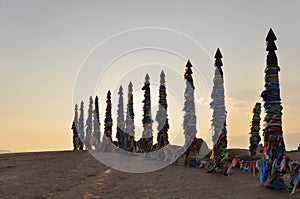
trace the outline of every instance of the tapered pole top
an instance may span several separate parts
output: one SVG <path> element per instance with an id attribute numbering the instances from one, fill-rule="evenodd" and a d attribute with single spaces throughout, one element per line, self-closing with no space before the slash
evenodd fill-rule
<path id="1" fill-rule="evenodd" d="M 275 51 L 277 50 L 277 46 L 276 46 L 275 42 L 277 39 L 277 38 L 274 33 L 271 27 L 270 29 L 265 40 L 266 40 L 266 51 L 268 51 L 267 60 L 267 65 L 271 65 L 278 66 L 278 60 Z"/>
<path id="2" fill-rule="evenodd" d="M 160 83 L 164 84 L 165 82 L 165 74 L 163 70 L 162 71 L 160 75 Z"/>
<path id="3" fill-rule="evenodd" d="M 192 66 L 192 65 L 189 59 L 188 60 L 186 66 L 187 68 L 191 68 Z"/>
<path id="4" fill-rule="evenodd" d="M 272 29 L 273 28 L 270 28 L 266 38 L 265 40 L 268 41 L 276 41 L 277 39 L 277 38 L 274 33 Z"/>
<path id="5" fill-rule="evenodd" d="M 219 48 L 218 47 L 214 57 L 215 59 L 215 64 L 218 68 L 219 67 L 223 66 L 222 60 L 220 60 L 224 57 L 223 56 Z"/>
<path id="6" fill-rule="evenodd" d="M 217 50 L 215 54 L 215 57 L 214 58 L 218 59 L 219 57 L 219 59 L 223 58 L 223 57 L 219 48 L 217 48 Z"/>
<path id="7" fill-rule="evenodd" d="M 150 78 L 148 74 L 148 72 L 145 77 L 145 83 L 148 84 L 150 79 Z"/>
<path id="8" fill-rule="evenodd" d="M 134 87 L 133 86 L 132 82 L 130 81 L 129 85 L 127 86 L 130 88 Z"/>
<path id="9" fill-rule="evenodd" d="M 120 85 L 118 94 L 121 95 L 123 94 L 123 90 L 122 85 Z"/>
<path id="10" fill-rule="evenodd" d="M 107 100 L 110 100 L 111 98 L 111 93 L 109 89 L 107 95 Z"/>
<path id="11" fill-rule="evenodd" d="M 270 27 L 270 29 L 267 36 L 265 40 L 266 40 L 267 44 L 266 51 L 276 51 L 277 49 L 275 42 L 277 39 L 277 38 L 274 33 L 272 29 Z"/>
<path id="12" fill-rule="evenodd" d="M 186 65 L 185 78 L 190 77 L 193 73 L 191 68 L 193 67 L 190 61 L 191 60 L 188 60 Z"/>
<path id="13" fill-rule="evenodd" d="M 131 95 L 132 95 L 133 89 L 133 85 L 131 81 L 130 82 L 128 86 L 128 94 Z"/>
<path id="14" fill-rule="evenodd" d="M 165 77 L 165 74 L 163 70 L 162 69 L 160 76 L 161 77 Z"/>

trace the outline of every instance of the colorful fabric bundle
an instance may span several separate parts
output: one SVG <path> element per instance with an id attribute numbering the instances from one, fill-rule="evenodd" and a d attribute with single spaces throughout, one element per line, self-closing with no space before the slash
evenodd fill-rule
<path id="1" fill-rule="evenodd" d="M 290 180 L 290 184 L 294 187 L 295 187 L 299 186 L 300 174 L 300 165 L 297 161 L 293 161 L 291 160 L 288 164 L 288 169 L 289 167 L 288 171 L 290 170 Z M 289 172 L 286 172 L 288 173 L 289 173 Z"/>
<path id="2" fill-rule="evenodd" d="M 291 195 L 295 193 L 296 189 L 300 187 L 299 183 L 300 179 L 300 165 L 296 163 L 292 173 L 291 180 L 291 184 L 293 185 L 293 189 L 292 190 Z"/>
<path id="3" fill-rule="evenodd" d="M 231 166 L 234 160 L 234 157 L 229 154 L 228 152 L 224 152 L 224 153 L 217 155 L 219 156 L 214 156 L 213 155 L 214 159 L 210 159 L 211 165 L 210 163 L 209 170 L 207 172 L 209 173 L 214 171 L 223 175 L 229 175 L 231 170 L 233 166 Z M 230 171 L 229 169 L 230 167 Z"/>
<path id="4" fill-rule="evenodd" d="M 185 161 L 186 163 L 190 167 L 198 167 L 200 165 L 200 161 L 198 153 L 200 152 L 197 149 L 196 143 L 196 139 L 195 139 L 190 146 L 187 151 L 186 156 L 187 160 Z"/>
<path id="5" fill-rule="evenodd" d="M 194 139 L 190 145 L 187 149 L 184 154 L 185 154 L 185 157 L 184 164 L 189 166 L 190 167 L 196 167 L 200 166 L 199 152 L 199 148 L 197 148 L 197 138 L 194 138 Z"/>
<path id="6" fill-rule="evenodd" d="M 143 104 L 144 102 L 143 111 L 144 111 L 143 120 L 142 120 L 144 131 L 143 129 L 142 138 L 141 151 L 147 153 L 149 153 L 152 149 L 153 144 L 152 125 L 153 122 L 151 114 L 151 106 L 150 87 L 150 78 L 148 74 L 146 74 L 145 78 L 145 82 L 143 87 L 142 90 L 144 90 L 144 97 Z"/>
<path id="7" fill-rule="evenodd" d="M 262 185 L 267 181 L 269 172 L 268 164 L 267 160 L 263 159 L 259 161 L 259 170 L 260 184 Z"/>
<path id="8" fill-rule="evenodd" d="M 251 127 L 250 138 L 249 154 L 252 156 L 256 155 L 256 151 L 259 143 L 261 140 L 259 133 L 260 127 L 260 123 L 261 117 L 260 119 L 261 107 L 261 103 L 256 103 L 254 108 L 253 109 L 253 115 Z"/>
<path id="9" fill-rule="evenodd" d="M 135 134 L 134 116 L 133 103 L 133 86 L 131 81 L 128 86 L 128 100 L 126 116 L 125 125 L 127 126 L 125 127 L 126 141 L 127 151 L 131 152 L 135 152 L 134 138 Z"/>
<path id="10" fill-rule="evenodd" d="M 167 111 L 168 106 L 166 96 L 167 96 L 166 92 L 165 79 L 165 75 L 163 70 L 160 75 L 160 79 L 159 98 L 159 106 L 156 117 L 156 121 L 158 122 L 157 131 L 158 129 L 157 140 L 157 149 L 159 149 L 169 144 L 168 135 L 168 131 L 169 127 Z"/>
<path id="11" fill-rule="evenodd" d="M 227 171 L 226 172 L 227 176 L 228 174 L 229 176 L 232 169 L 233 168 L 237 166 L 239 162 L 238 158 L 234 157 L 233 156 L 232 162 L 231 162 L 229 167 Z"/>

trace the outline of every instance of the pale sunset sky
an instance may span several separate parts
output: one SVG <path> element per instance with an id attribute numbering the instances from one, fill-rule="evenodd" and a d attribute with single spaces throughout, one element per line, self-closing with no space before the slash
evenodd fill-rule
<path id="1" fill-rule="evenodd" d="M 300 111 L 300 67 L 299 63 L 300 29 L 300 1 L 295 0 L 285 1 L 231 1 L 132 1 L 95 1 L 63 0 L 59 1 L 43 0 L 0 0 L 0 86 L 1 90 L 0 107 L 0 150 L 23 151 L 72 150 L 72 132 L 70 128 L 73 118 L 75 103 L 85 102 L 85 120 L 87 116 L 88 98 L 97 94 L 100 99 L 100 116 L 102 133 L 105 113 L 105 97 L 108 89 L 112 90 L 114 127 L 113 138 L 115 140 L 117 103 L 118 98 L 117 89 L 122 84 L 124 91 L 125 106 L 127 102 L 127 87 L 130 80 L 134 86 L 134 101 L 136 133 L 140 137 L 142 129 L 142 107 L 143 93 L 141 89 L 147 71 L 151 78 L 152 117 L 155 119 L 158 101 L 159 74 L 163 68 L 166 74 L 169 109 L 170 131 L 171 144 L 182 144 L 183 101 L 185 84 L 183 78 L 186 62 L 189 58 L 194 66 L 194 74 L 198 137 L 205 138 L 208 142 L 211 138 L 210 130 L 211 111 L 209 107 L 213 73 L 213 57 L 218 47 L 223 55 L 228 132 L 229 147 L 237 147 L 248 148 L 249 125 L 252 118 L 252 109 L 256 102 L 262 102 L 260 95 L 264 87 L 264 70 L 266 61 L 265 38 L 271 26 L 277 37 L 277 54 L 281 71 L 279 76 L 283 108 L 283 129 L 287 149 L 295 149 L 300 143 L 299 115 Z M 156 136 L 156 123 L 153 127 Z M 265 115 L 263 109 L 261 117 Z"/>

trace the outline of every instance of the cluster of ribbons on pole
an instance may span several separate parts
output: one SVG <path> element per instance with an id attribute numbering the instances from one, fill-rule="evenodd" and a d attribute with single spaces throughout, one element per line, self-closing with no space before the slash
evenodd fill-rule
<path id="1" fill-rule="evenodd" d="M 280 164 L 284 156 L 285 150 L 285 146 L 283 138 L 282 125 L 282 110 L 280 94 L 279 81 L 278 74 L 280 70 L 278 63 L 277 57 L 275 52 L 277 49 L 275 42 L 277 39 L 271 28 L 266 38 L 267 46 L 265 51 L 268 51 L 267 60 L 267 65 L 265 71 L 265 90 L 262 92 L 261 96 L 264 102 L 264 107 L 266 114 L 264 121 L 265 121 L 265 127 L 263 131 L 264 139 L 264 148 L 265 158 L 269 165 L 268 171 L 271 171 L 270 176 L 271 180 L 268 186 L 276 189 L 284 189 L 287 187 L 284 183 L 282 170 L 280 168 Z M 269 172 L 266 171 L 264 176 L 267 176 Z"/>
<path id="2" fill-rule="evenodd" d="M 168 135 L 169 124 L 168 119 L 167 110 L 168 106 L 167 101 L 166 87 L 165 82 L 166 84 L 165 78 L 165 74 L 163 70 L 160 75 L 160 79 L 159 96 L 159 105 L 156 117 L 156 121 L 158 122 L 157 131 L 158 129 L 157 140 L 157 145 L 158 149 L 159 149 L 169 144 Z"/>
<path id="3" fill-rule="evenodd" d="M 253 109 L 253 116 L 251 126 L 250 139 L 249 154 L 252 156 L 256 155 L 256 151 L 259 143 L 261 140 L 259 133 L 260 129 L 260 123 L 261 117 L 260 119 L 261 107 L 261 103 L 256 103 L 254 108 Z"/>
<path id="4" fill-rule="evenodd" d="M 94 126 L 93 137 L 92 135 L 93 139 L 93 144 L 96 150 L 99 150 L 100 148 L 100 138 L 101 134 L 100 127 L 100 121 L 99 104 L 99 100 L 97 95 L 95 98 L 95 102 L 94 119 Z"/>
<path id="5" fill-rule="evenodd" d="M 143 87 L 142 90 L 144 90 L 144 99 L 143 101 L 144 105 L 143 107 L 144 117 L 142 121 L 144 130 L 143 129 L 142 138 L 142 144 L 141 148 L 142 152 L 149 153 L 152 149 L 153 143 L 152 124 L 153 122 L 151 114 L 151 101 L 150 82 L 150 78 L 148 74 L 146 74 L 145 78 L 145 82 Z"/>
<path id="6" fill-rule="evenodd" d="M 113 123 L 111 111 L 112 106 L 111 99 L 111 93 L 109 90 L 107 94 L 107 98 L 106 103 L 107 103 L 106 112 L 106 116 L 104 122 L 104 131 L 102 143 L 101 147 L 101 151 L 104 152 L 108 152 L 112 151 L 112 127 Z"/>
<path id="7" fill-rule="evenodd" d="M 125 130 L 126 135 L 127 151 L 131 152 L 135 152 L 135 147 L 134 142 L 135 132 L 134 117 L 133 100 L 133 85 L 131 81 L 128 86 L 128 99 L 126 116 L 125 125 L 126 125 Z"/>
<path id="8" fill-rule="evenodd" d="M 215 55 L 215 72 L 213 82 L 213 88 L 211 96 L 212 100 L 210 106 L 213 111 L 212 120 L 212 124 L 213 136 L 212 134 L 213 148 L 212 153 L 210 158 L 214 163 L 210 169 L 210 171 L 216 170 L 220 167 L 225 166 L 220 164 L 222 164 L 222 160 L 225 156 L 227 147 L 227 139 L 226 116 L 226 111 L 225 102 L 224 85 L 223 72 L 221 67 L 223 66 L 222 60 L 223 56 L 218 48 Z"/>
<path id="9" fill-rule="evenodd" d="M 119 97 L 118 109 L 117 114 L 118 112 L 117 121 L 117 130 L 116 137 L 118 140 L 119 148 L 124 149 L 122 150 L 127 150 L 127 146 L 125 132 L 124 133 L 125 127 L 124 110 L 123 93 L 123 89 L 121 85 L 119 88 L 119 93 L 118 91 Z"/>
<path id="10" fill-rule="evenodd" d="M 183 124 L 184 133 L 185 139 L 185 143 L 183 148 L 186 150 L 185 155 L 186 153 L 185 164 L 189 164 L 191 160 L 193 162 L 194 162 L 196 157 L 197 157 L 199 151 L 193 150 L 196 148 L 195 143 L 197 130 L 196 125 L 195 103 L 194 102 L 194 90 L 195 88 L 192 76 L 193 72 L 191 68 L 193 67 L 190 61 L 189 59 L 186 65 L 186 70 L 184 76 L 184 77 L 186 81 L 186 86 L 184 96 L 185 100 L 183 109 L 185 112 Z"/>
<path id="11" fill-rule="evenodd" d="M 93 129 L 93 98 L 91 97 L 90 96 L 89 101 L 88 116 L 86 122 L 86 133 L 84 143 L 87 149 L 90 150 L 91 150 L 92 144 L 92 138 L 91 140 Z"/>

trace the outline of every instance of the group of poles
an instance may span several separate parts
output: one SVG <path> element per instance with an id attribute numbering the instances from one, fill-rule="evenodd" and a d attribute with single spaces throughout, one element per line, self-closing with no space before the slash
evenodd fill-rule
<path id="1" fill-rule="evenodd" d="M 143 124 L 143 130 L 142 137 L 139 141 L 135 141 L 134 111 L 133 106 L 133 86 L 131 81 L 128 86 L 128 95 L 126 117 L 124 115 L 123 92 L 122 85 L 119 89 L 119 98 L 117 122 L 117 142 L 112 142 L 112 133 L 111 94 L 109 90 L 107 94 L 106 109 L 102 142 L 100 140 L 101 135 L 99 117 L 98 97 L 95 98 L 95 106 L 93 110 L 93 98 L 90 97 L 88 113 L 88 117 L 84 126 L 84 105 L 82 100 L 80 107 L 80 115 L 78 119 L 78 106 L 75 104 L 75 114 L 72 127 L 73 131 L 73 138 L 74 150 L 83 149 L 83 145 L 89 150 L 93 149 L 105 152 L 111 151 L 114 145 L 126 151 L 148 153 L 163 148 L 169 144 L 168 135 L 169 124 L 167 110 L 168 106 L 167 101 L 165 74 L 162 70 L 160 76 L 159 99 L 159 107 L 155 119 L 158 123 L 157 132 L 157 144 L 153 145 L 153 131 L 152 126 L 153 122 L 151 114 L 150 77 L 146 74 L 144 85 L 142 89 L 144 92 L 143 109 L 144 113 L 142 122 Z M 269 179 L 268 187 L 279 189 L 286 189 L 289 187 L 284 183 L 283 175 L 288 172 L 286 168 L 292 164 L 292 168 L 294 173 L 291 183 L 295 188 L 299 182 L 300 172 L 300 167 L 298 163 L 288 158 L 285 152 L 285 148 L 282 129 L 282 110 L 280 94 L 278 73 L 280 70 L 275 52 L 277 49 L 275 42 L 277 39 L 271 28 L 266 38 L 266 51 L 268 51 L 265 72 L 265 90 L 261 93 L 264 103 L 264 107 L 266 114 L 264 121 L 263 137 L 264 145 L 263 150 L 264 156 L 259 162 L 259 172 L 262 185 Z M 223 64 L 221 51 L 217 49 L 215 56 L 213 85 L 210 106 L 213 111 L 211 123 L 213 132 L 212 134 L 213 148 L 210 155 L 208 172 L 217 171 L 221 171 L 228 174 L 232 168 L 237 164 L 236 158 L 230 155 L 227 150 L 227 132 L 226 123 L 227 113 L 225 105 L 224 77 L 222 69 Z M 192 75 L 192 63 L 188 59 L 184 76 L 186 84 L 184 95 L 185 100 L 183 109 L 185 113 L 184 116 L 183 125 L 185 140 L 184 146 L 186 158 L 187 165 L 197 165 L 197 157 L 199 153 L 199 149 L 196 136 L 197 131 L 194 95 L 195 87 Z M 251 125 L 249 153 L 250 156 L 255 156 L 260 140 L 260 121 L 261 103 L 257 102 L 253 110 L 253 117 Z"/>
<path id="2" fill-rule="evenodd" d="M 81 113 L 78 115 L 78 106 L 76 103 L 74 118 L 72 126 L 73 134 L 73 144 L 74 150 L 83 150 L 84 146 L 88 150 L 94 150 L 104 152 L 108 152 L 112 151 L 114 146 L 129 152 L 139 152 L 148 153 L 154 150 L 160 149 L 169 144 L 168 133 L 169 126 L 167 110 L 168 106 L 167 101 L 166 84 L 164 71 L 162 71 L 160 75 L 159 98 L 159 107 L 155 119 L 158 123 L 157 130 L 157 144 L 153 145 L 153 131 L 152 127 L 153 121 L 151 113 L 150 77 L 146 73 L 144 85 L 142 89 L 144 92 L 143 109 L 144 113 L 142 122 L 143 124 L 143 128 L 142 139 L 135 141 L 134 109 L 133 104 L 133 85 L 131 81 L 128 86 L 128 96 L 126 114 L 124 116 L 124 109 L 123 88 L 121 85 L 118 92 L 119 98 L 117 114 L 117 131 L 116 135 L 117 141 L 113 141 L 112 136 L 112 125 L 113 127 L 112 113 L 111 92 L 107 91 L 106 110 L 104 124 L 104 131 L 102 139 L 102 143 L 100 137 L 101 137 L 99 113 L 99 100 L 97 96 L 95 98 L 95 105 L 92 97 L 89 98 L 88 117 L 84 126 L 84 102 L 81 101 L 79 112 Z"/>

